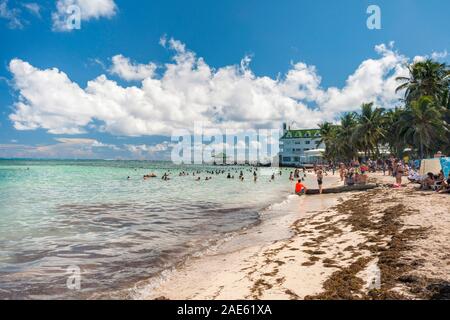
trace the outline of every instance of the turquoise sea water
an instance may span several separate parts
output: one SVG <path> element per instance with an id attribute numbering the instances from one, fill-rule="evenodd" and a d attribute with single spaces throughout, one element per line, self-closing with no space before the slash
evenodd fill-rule
<path id="1" fill-rule="evenodd" d="M 227 234 L 258 223 L 261 211 L 269 205 L 283 200 L 292 190 L 292 184 L 288 179 L 289 171 L 283 170 L 283 176 L 277 175 L 273 182 L 260 169 L 258 182 L 254 184 L 251 167 L 175 166 L 169 163 L 134 161 L 46 161 L 0 160 L 0 298 L 32 299 L 37 298 L 88 298 L 95 294 L 105 298 L 114 297 L 114 292 L 125 289 L 140 280 L 156 276 L 162 271 L 175 265 L 188 256 L 203 250 Z M 67 267 L 75 266 L 81 269 L 81 290 L 68 290 L 66 283 L 68 276 Z M 143 181 L 143 175 L 152 172 L 156 173 L 159 177 Z M 164 181 L 160 178 L 165 171 L 170 173 L 170 181 Z M 243 183 L 237 179 L 241 169 L 246 177 Z M 202 180 L 196 182 L 192 173 L 199 173 Z M 225 170 L 219 174 L 205 172 L 216 170 Z M 236 179 L 225 178 L 229 171 Z M 188 176 L 178 176 L 181 171 L 188 172 Z M 205 181 L 205 176 L 211 176 L 213 180 Z"/>

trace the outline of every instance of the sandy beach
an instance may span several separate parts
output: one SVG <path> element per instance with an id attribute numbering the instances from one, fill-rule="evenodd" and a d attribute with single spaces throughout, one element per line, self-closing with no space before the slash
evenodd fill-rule
<path id="1" fill-rule="evenodd" d="M 450 196 L 428 192 L 418 191 L 413 184 L 400 189 L 392 189 L 387 185 L 393 182 L 393 178 L 373 173 L 369 179 L 381 185 L 376 189 L 364 192 L 290 198 L 288 203 L 282 207 L 290 212 L 278 218 L 270 219 L 259 226 L 245 231 L 203 256 L 191 259 L 168 274 L 160 282 L 140 283 L 138 299 L 320 299 L 428 299 L 449 298 L 450 272 Z M 327 177 L 324 186 L 338 184 L 337 177 Z"/>

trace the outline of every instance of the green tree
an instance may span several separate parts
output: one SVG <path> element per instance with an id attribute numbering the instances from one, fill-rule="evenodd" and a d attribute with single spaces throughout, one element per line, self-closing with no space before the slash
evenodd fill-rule
<path id="1" fill-rule="evenodd" d="M 441 101 L 444 94 L 448 91 L 450 79 L 449 74 L 449 70 L 446 64 L 436 62 L 429 59 L 428 60 L 414 63 L 408 66 L 409 73 L 409 77 L 398 77 L 396 80 L 402 83 L 396 90 L 396 93 L 405 89 L 405 94 L 404 99 L 407 105 L 423 96 L 431 96 L 437 101 Z"/>
<path id="2" fill-rule="evenodd" d="M 383 126 L 384 118 L 384 108 L 373 108 L 373 103 L 366 103 L 361 106 L 361 114 L 356 115 L 357 122 L 351 139 L 353 144 L 360 150 L 364 151 L 365 155 L 370 157 L 372 155 L 379 155 L 379 144 L 386 134 Z"/>
<path id="3" fill-rule="evenodd" d="M 447 129 L 444 125 L 443 116 L 438 105 L 431 96 L 422 96 L 417 101 L 413 101 L 409 104 L 401 115 L 398 123 L 399 127 L 399 133 L 405 142 L 415 147 L 419 150 L 419 154 L 421 158 L 428 156 L 434 151 L 435 151 L 439 140 L 448 133 Z"/>
<path id="4" fill-rule="evenodd" d="M 400 120 L 404 111 L 404 109 L 400 107 L 395 108 L 386 111 L 384 115 L 384 122 L 383 124 L 385 132 L 383 143 L 389 147 L 391 153 L 395 155 L 397 158 L 401 158 L 405 149 L 408 146 L 405 141 L 400 135 Z"/>
<path id="5" fill-rule="evenodd" d="M 357 156 L 358 151 L 357 147 L 352 138 L 355 128 L 357 124 L 356 115 L 354 112 L 350 112 L 343 115 L 340 120 L 341 125 L 338 129 L 337 136 L 337 144 L 339 152 L 341 159 L 345 160 L 352 159 Z"/>
<path id="6" fill-rule="evenodd" d="M 336 144 L 337 139 L 336 138 L 336 126 L 329 122 L 325 122 L 319 125 L 319 127 L 321 138 L 317 143 L 317 147 L 318 146 L 323 143 L 326 147 L 324 157 L 328 160 L 332 161 L 336 161 L 339 155 L 338 150 Z"/>

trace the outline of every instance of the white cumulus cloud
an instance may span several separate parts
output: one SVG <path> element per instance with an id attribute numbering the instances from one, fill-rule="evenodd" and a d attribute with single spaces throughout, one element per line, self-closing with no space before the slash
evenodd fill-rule
<path id="1" fill-rule="evenodd" d="M 52 13 L 53 29 L 57 31 L 71 31 L 67 24 L 67 20 L 73 12 L 69 10 L 73 5 L 79 8 L 81 16 L 80 15 L 81 20 L 87 21 L 92 19 L 107 18 L 111 18 L 116 14 L 117 10 L 117 6 L 113 0 L 56 0 L 56 11 Z"/>
<path id="2" fill-rule="evenodd" d="M 96 130 L 124 136 L 169 135 L 176 129 L 192 129 L 194 122 L 201 121 L 206 129 L 231 129 L 278 128 L 283 121 L 295 121 L 300 127 L 316 127 L 321 121 L 333 121 L 343 112 L 359 110 L 361 103 L 373 101 L 380 106 L 389 108 L 396 105 L 401 95 L 394 92 L 398 84 L 395 77 L 408 74 L 404 64 L 409 60 L 394 50 L 393 44 L 376 46 L 377 57 L 363 61 L 355 71 L 349 75 L 344 86 L 323 88 L 318 70 L 314 67 L 303 62 L 294 63 L 285 76 L 276 79 L 255 75 L 250 68 L 250 59 L 246 56 L 240 64 L 226 66 L 216 69 L 208 65 L 203 59 L 187 49 L 180 41 L 162 38 L 161 44 L 174 51 L 173 61 L 166 64 L 158 77 L 153 76 L 154 64 L 142 65 L 132 64 L 128 58 L 116 56 L 113 60 L 112 72 L 125 79 L 140 80 L 139 85 L 123 86 L 103 75 L 89 81 L 84 89 L 74 82 L 62 71 L 55 68 L 42 70 L 21 59 L 13 59 L 9 65 L 15 88 L 20 94 L 10 118 L 17 130 L 30 130 L 42 128 L 53 134 L 76 134 L 85 132 L 87 127 L 97 126 Z"/>
<path id="3" fill-rule="evenodd" d="M 0 157 L 12 157 L 35 158 L 101 158 L 101 154 L 97 151 L 107 150 L 120 151 L 121 149 L 115 145 L 105 144 L 94 139 L 80 138 L 55 138 L 56 143 L 37 146 L 18 144 L 11 140 L 12 144 L 0 144 Z"/>
<path id="4" fill-rule="evenodd" d="M 156 69 L 156 64 L 152 63 L 146 64 L 136 64 L 131 62 L 129 58 L 127 58 L 122 55 L 117 55 L 112 58 L 112 65 L 109 71 L 112 74 L 114 74 L 125 80 L 130 81 L 138 81 L 147 78 L 151 77 L 154 73 Z"/>

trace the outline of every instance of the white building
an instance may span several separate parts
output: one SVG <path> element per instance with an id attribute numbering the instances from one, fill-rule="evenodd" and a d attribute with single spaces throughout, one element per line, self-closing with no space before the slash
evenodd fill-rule
<path id="1" fill-rule="evenodd" d="M 280 140 L 280 166 L 300 166 L 317 163 L 322 163 L 323 159 L 322 155 L 325 150 L 325 145 L 322 143 L 319 144 L 321 138 L 319 129 L 308 129 L 296 130 L 286 129 L 286 124 L 283 125 L 283 134 Z"/>

